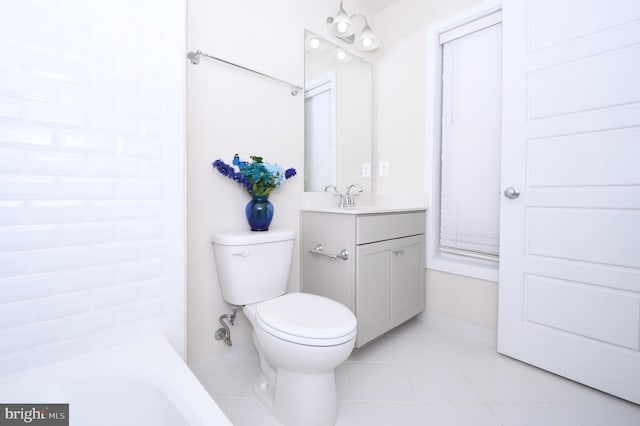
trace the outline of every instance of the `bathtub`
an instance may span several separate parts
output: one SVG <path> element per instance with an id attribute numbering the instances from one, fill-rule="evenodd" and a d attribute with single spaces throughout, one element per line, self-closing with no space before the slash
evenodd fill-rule
<path id="1" fill-rule="evenodd" d="M 73 426 L 208 426 L 231 425 L 231 423 L 191 372 L 164 337 L 158 335 L 135 342 L 31 370 L 23 373 L 0 378 L 0 404 L 54 404 L 58 403 L 69 404 L 69 424 Z"/>

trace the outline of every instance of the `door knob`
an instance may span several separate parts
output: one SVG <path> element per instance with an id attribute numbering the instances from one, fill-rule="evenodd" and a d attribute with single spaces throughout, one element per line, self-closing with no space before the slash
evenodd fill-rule
<path id="1" fill-rule="evenodd" d="M 516 187 L 509 187 L 504 190 L 504 194 L 507 198 L 511 199 L 515 199 L 519 197 L 520 193 L 519 189 Z"/>

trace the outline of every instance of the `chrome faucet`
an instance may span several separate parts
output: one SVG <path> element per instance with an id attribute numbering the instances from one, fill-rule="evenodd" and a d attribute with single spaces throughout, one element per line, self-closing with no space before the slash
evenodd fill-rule
<path id="1" fill-rule="evenodd" d="M 344 205 L 350 207 L 355 207 L 356 205 L 356 196 L 363 191 L 362 187 L 358 184 L 353 184 L 349 186 L 348 185 L 345 195 L 345 200 Z M 351 193 L 351 191 L 354 187 L 358 187 L 358 192 L 354 194 Z"/>
<path id="2" fill-rule="evenodd" d="M 356 207 L 355 197 L 360 193 L 364 191 L 359 184 L 353 184 L 348 186 L 345 193 L 340 193 L 334 185 L 329 185 L 325 186 L 324 191 L 328 193 L 331 188 L 335 192 L 335 196 L 339 197 L 339 208 L 350 207 Z M 355 188 L 359 189 L 356 194 L 351 192 Z"/>

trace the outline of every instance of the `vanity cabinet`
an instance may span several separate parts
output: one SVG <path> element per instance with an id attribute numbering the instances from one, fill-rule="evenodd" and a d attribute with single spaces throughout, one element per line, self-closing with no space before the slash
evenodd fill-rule
<path id="1" fill-rule="evenodd" d="M 331 298 L 340 302 L 352 310 L 358 319 L 358 334 L 355 347 L 359 347 L 425 310 L 424 252 L 425 248 L 425 210 L 418 211 L 368 214 L 348 213 L 302 212 L 302 291 Z M 346 261 L 339 257 L 335 259 L 309 252 L 318 245 L 322 245 L 325 254 L 339 254 L 343 249 L 349 251 L 349 257 Z"/>

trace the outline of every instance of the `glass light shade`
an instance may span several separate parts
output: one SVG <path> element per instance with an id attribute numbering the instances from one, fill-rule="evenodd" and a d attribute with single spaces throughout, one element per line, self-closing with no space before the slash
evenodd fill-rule
<path id="1" fill-rule="evenodd" d="M 379 41 L 368 25 L 365 25 L 364 29 L 358 37 L 356 41 L 356 49 L 363 51 L 373 51 L 379 47 Z"/>
<path id="2" fill-rule="evenodd" d="M 313 38 L 309 40 L 309 46 L 314 49 L 317 49 L 320 45 L 320 40 L 317 38 Z"/>
<path id="3" fill-rule="evenodd" d="M 337 37 L 346 37 L 354 34 L 354 28 L 352 23 L 349 17 L 344 10 L 341 2 L 339 10 L 335 17 L 331 17 L 327 18 L 327 30 L 330 35 Z"/>

